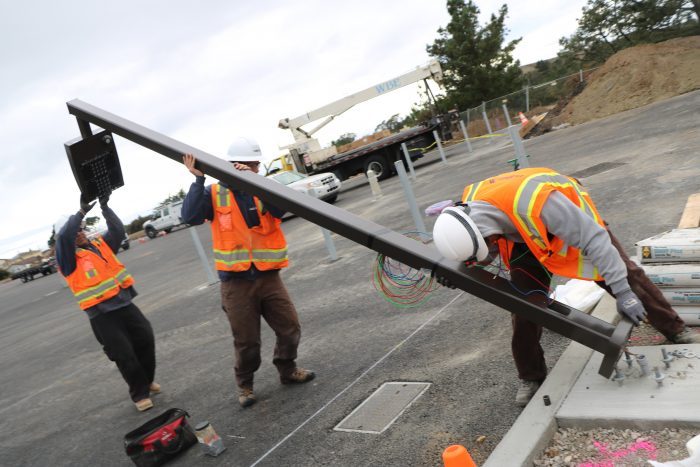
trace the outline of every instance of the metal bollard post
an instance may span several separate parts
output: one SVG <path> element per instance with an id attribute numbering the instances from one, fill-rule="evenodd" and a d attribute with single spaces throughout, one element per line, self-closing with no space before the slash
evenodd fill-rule
<path id="1" fill-rule="evenodd" d="M 372 170 L 368 170 L 366 174 L 368 180 L 370 185 L 373 197 L 372 201 L 376 201 L 382 194 L 381 189 L 379 185 L 376 173 Z"/>
<path id="2" fill-rule="evenodd" d="M 512 122 L 511 119 L 509 115 L 507 106 L 505 102 L 503 102 L 502 105 L 503 112 L 504 112 L 508 127 L 512 126 Z"/>
<path id="3" fill-rule="evenodd" d="M 469 140 L 469 138 L 466 127 L 462 119 L 459 120 L 460 127 L 465 139 L 466 144 L 467 142 L 467 147 L 469 152 L 473 152 L 473 149 Z"/>
<path id="4" fill-rule="evenodd" d="M 420 213 L 412 190 L 411 185 L 404 168 L 403 164 L 400 160 L 395 162 L 395 167 L 400 180 L 413 217 L 417 232 L 426 232 L 426 228 Z"/>
<path id="5" fill-rule="evenodd" d="M 330 260 L 335 262 L 338 258 L 337 253 L 331 236 L 329 231 L 325 228 L 321 228 L 324 238 L 325 245 L 329 253 Z"/>
<path id="6" fill-rule="evenodd" d="M 529 94 L 529 89 L 530 89 L 529 85 L 525 87 L 525 92 L 526 108 L 526 112 L 528 112 L 530 111 Z"/>
<path id="7" fill-rule="evenodd" d="M 402 143 L 401 145 L 405 159 L 411 175 L 411 177 L 414 181 L 416 180 L 416 176 L 414 168 L 406 143 Z"/>
<path id="8" fill-rule="evenodd" d="M 482 115 L 485 122 L 486 127 L 489 135 L 493 134 L 492 133 L 492 131 L 491 126 L 484 108 L 482 111 Z M 489 143 L 493 143 L 493 138 L 489 138 Z"/>
<path id="9" fill-rule="evenodd" d="M 194 245 L 203 267 L 207 274 L 208 278 L 208 285 L 214 284 L 219 281 L 216 276 L 215 276 L 209 263 L 198 235 L 196 232 L 196 227 L 193 226 L 189 228 Z"/>
<path id="10" fill-rule="evenodd" d="M 519 136 L 519 131 L 518 126 L 508 126 L 508 132 L 513 142 L 515 153 L 519 168 L 525 168 L 529 167 L 529 163 L 527 159 L 527 155 L 524 148 L 522 141 Z"/>
<path id="11" fill-rule="evenodd" d="M 434 129 L 433 133 L 442 161 L 447 164 L 447 162 L 443 148 L 438 134 Z"/>

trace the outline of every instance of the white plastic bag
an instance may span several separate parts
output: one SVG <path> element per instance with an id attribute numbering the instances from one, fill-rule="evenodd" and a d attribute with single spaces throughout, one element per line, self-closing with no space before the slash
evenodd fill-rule
<path id="1" fill-rule="evenodd" d="M 563 303 L 586 313 L 590 312 L 606 292 L 593 281 L 589 281 L 576 279 L 571 279 L 565 284 L 557 286 L 552 296 L 556 301 Z"/>

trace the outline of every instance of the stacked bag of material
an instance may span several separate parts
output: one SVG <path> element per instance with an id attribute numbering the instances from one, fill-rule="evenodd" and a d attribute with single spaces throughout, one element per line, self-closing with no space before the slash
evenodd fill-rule
<path id="1" fill-rule="evenodd" d="M 690 326 L 700 326 L 700 228 L 675 229 L 637 242 L 637 258 L 649 278 L 659 287 L 666 298 L 683 320 Z"/>

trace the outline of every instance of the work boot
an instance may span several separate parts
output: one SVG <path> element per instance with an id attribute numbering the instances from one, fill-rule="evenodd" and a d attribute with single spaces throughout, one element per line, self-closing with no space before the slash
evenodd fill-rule
<path id="1" fill-rule="evenodd" d="M 700 334 L 692 330 L 686 326 L 682 331 L 669 339 L 672 343 L 677 344 L 687 344 L 700 343 Z"/>
<path id="2" fill-rule="evenodd" d="M 248 388 L 242 387 L 244 388 L 239 388 L 239 393 L 238 400 L 241 407 L 246 408 L 252 406 L 257 400 L 253 392 L 253 388 Z"/>
<path id="3" fill-rule="evenodd" d="M 521 407 L 525 407 L 532 398 L 539 388 L 541 383 L 534 381 L 520 380 L 520 384 L 516 394 L 515 400 L 517 405 Z"/>
<path id="4" fill-rule="evenodd" d="M 284 377 L 280 377 L 282 384 L 296 384 L 309 382 L 315 378 L 315 373 L 312 371 L 297 367 L 290 375 Z"/>
<path id="5" fill-rule="evenodd" d="M 146 398 L 135 402 L 135 405 L 138 411 L 142 412 L 147 410 L 153 407 L 153 403 L 151 399 L 150 398 Z"/>
<path id="6" fill-rule="evenodd" d="M 151 394 L 159 394 L 161 391 L 161 387 L 158 383 L 152 382 L 149 387 L 149 390 Z"/>

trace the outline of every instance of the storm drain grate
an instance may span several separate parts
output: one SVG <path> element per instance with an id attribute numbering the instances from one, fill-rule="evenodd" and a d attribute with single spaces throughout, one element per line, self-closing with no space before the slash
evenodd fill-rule
<path id="1" fill-rule="evenodd" d="M 574 173 L 569 175 L 570 177 L 577 178 L 584 178 L 604 172 L 627 164 L 620 162 L 605 162 L 603 163 L 597 164 L 590 167 Z"/>
<path id="2" fill-rule="evenodd" d="M 427 390 L 431 383 L 411 382 L 386 382 L 336 426 L 333 430 L 342 431 L 380 434 L 393 424 L 404 411 L 419 397 Z"/>

